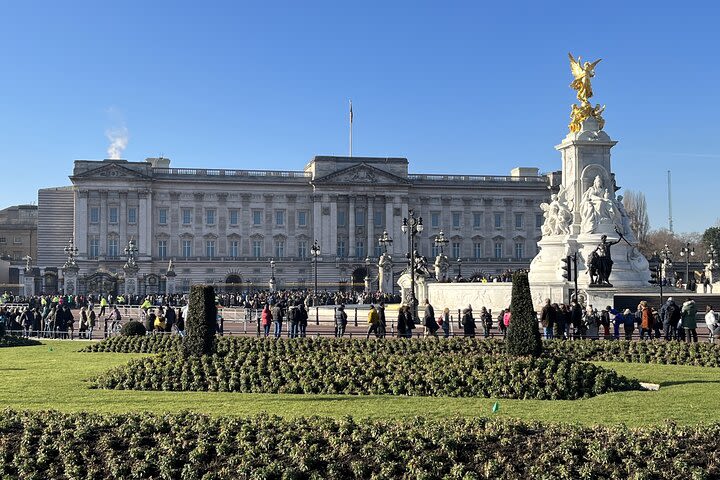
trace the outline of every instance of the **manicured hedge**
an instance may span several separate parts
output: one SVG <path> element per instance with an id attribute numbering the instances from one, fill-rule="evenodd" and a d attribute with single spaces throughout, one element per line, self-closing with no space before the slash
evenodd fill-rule
<path id="1" fill-rule="evenodd" d="M 145 325 L 138 321 L 131 320 L 122 326 L 120 332 L 121 336 L 145 336 L 148 330 Z"/>
<path id="2" fill-rule="evenodd" d="M 449 354 L 440 356 L 423 353 L 390 354 L 383 352 L 368 353 L 360 350 L 340 352 L 319 348 L 312 352 L 301 352 L 283 348 L 283 342 L 261 342 L 274 348 L 264 351 L 230 352 L 224 354 L 198 357 L 169 354 L 132 360 L 127 365 L 115 368 L 97 377 L 92 385 L 99 388 L 117 389 L 262 393 L 439 396 L 512 398 L 519 399 L 561 399 L 572 400 L 615 391 L 639 389 L 639 383 L 593 364 L 555 357 L 536 358 L 501 355 Z M 332 344 L 324 341 L 319 346 Z"/>
<path id="3" fill-rule="evenodd" d="M 36 340 L 22 337 L 10 335 L 4 335 L 0 337 L 0 348 L 9 347 L 29 346 L 33 346 L 42 345 L 42 343 Z"/>
<path id="4" fill-rule="evenodd" d="M 124 336 L 120 335 L 111 337 L 102 341 L 88 345 L 80 350 L 80 352 L 96 352 L 119 353 L 156 353 L 179 350 L 181 343 L 181 337 L 177 335 L 164 335 L 128 336 Z"/>
<path id="5" fill-rule="evenodd" d="M 20 412 L 5 410 L 0 418 L 0 477 L 7 479 L 39 480 L 64 478 L 83 479 L 296 479 L 435 479 L 526 479 L 530 478 L 601 479 L 711 479 L 720 477 L 720 464 L 717 459 L 717 440 L 720 436 L 720 423 L 685 427 L 670 424 L 640 429 L 543 424 L 486 418 L 434 420 L 423 419 L 380 421 L 351 419 L 307 418 L 285 419 L 280 417 L 216 418 L 190 413 L 160 415 L 142 414 L 109 415 L 69 414 L 54 412 Z"/>
<path id="6" fill-rule="evenodd" d="M 659 341 L 648 342 L 617 340 L 579 340 L 571 341 L 549 340 L 543 342 L 544 356 L 559 355 L 585 361 L 604 361 L 687 365 L 709 367 L 720 367 L 720 346 L 702 342 L 693 344 Z M 447 353 L 503 353 L 505 344 L 500 340 L 491 340 L 458 338 L 444 339 L 387 339 L 383 341 L 366 341 L 362 339 L 293 339 L 267 340 L 250 337 L 219 337 L 217 343 L 218 353 L 233 351 L 268 350 L 277 342 L 279 348 L 302 352 L 311 352 L 320 348 L 336 352 L 349 351 L 403 353 L 426 352 L 430 354 L 443 355 Z M 178 350 L 181 339 L 177 336 L 159 335 L 136 338 L 114 337 L 86 347 L 80 351 L 93 352 L 155 353 Z"/>

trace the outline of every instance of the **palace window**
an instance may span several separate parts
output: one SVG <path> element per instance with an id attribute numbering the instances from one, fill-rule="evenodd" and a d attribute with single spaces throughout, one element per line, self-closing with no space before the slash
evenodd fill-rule
<path id="1" fill-rule="evenodd" d="M 97 258 L 99 255 L 99 239 L 96 237 L 92 237 L 90 238 L 89 247 L 89 257 L 92 258 Z"/>
<path id="2" fill-rule="evenodd" d="M 278 210 L 275 212 L 276 222 L 276 226 L 284 226 L 285 224 L 285 211 L 283 210 Z"/>
<path id="3" fill-rule="evenodd" d="M 229 220 L 230 226 L 237 226 L 239 223 L 239 211 L 236 209 L 231 209 L 229 212 Z"/>
<path id="4" fill-rule="evenodd" d="M 239 257 L 239 241 L 237 240 L 231 240 L 229 246 L 229 255 L 231 258 L 235 258 Z"/>
<path id="5" fill-rule="evenodd" d="M 431 212 L 431 227 L 434 228 L 439 228 L 440 226 L 440 213 L 438 212 Z"/>
<path id="6" fill-rule="evenodd" d="M 107 255 L 110 257 L 118 257 L 119 255 L 119 250 L 118 239 L 115 237 L 110 237 L 108 240 L 108 248 Z"/>
<path id="7" fill-rule="evenodd" d="M 184 258 L 188 258 L 192 256 L 192 240 L 188 240 L 186 239 L 182 241 L 182 254 Z"/>
<path id="8" fill-rule="evenodd" d="M 337 212 L 337 226 L 340 227 L 345 227 L 346 225 L 346 211 L 344 210 L 340 210 L 340 208 Z"/>
<path id="9" fill-rule="evenodd" d="M 479 259 L 482 258 L 482 243 L 477 242 L 473 244 L 473 255 L 475 259 Z"/>
<path id="10" fill-rule="evenodd" d="M 473 228 L 476 229 L 481 229 L 482 227 L 482 212 L 473 212 Z"/>
<path id="11" fill-rule="evenodd" d="M 452 245 L 452 254 L 453 258 L 460 258 L 461 256 L 461 243 L 459 242 L 453 242 Z"/>
<path id="12" fill-rule="evenodd" d="M 206 224 L 209 225 L 215 225 L 215 216 L 216 212 L 215 209 L 207 209 L 206 212 Z"/>
<path id="13" fill-rule="evenodd" d="M 135 207 L 131 207 L 129 208 L 128 209 L 128 224 L 136 224 L 137 222 L 137 210 Z"/>
<path id="14" fill-rule="evenodd" d="M 110 207 L 109 210 L 109 223 L 113 224 L 117 224 L 118 222 L 118 208 L 116 207 Z"/>
<path id="15" fill-rule="evenodd" d="M 298 214 L 298 222 L 297 220 L 298 227 L 306 227 L 307 225 L 307 212 L 305 211 L 298 211 L 297 216 Z"/>
<path id="16" fill-rule="evenodd" d="M 361 240 L 357 241 L 356 242 L 356 258 L 363 258 L 365 255 L 364 242 Z"/>
<path id="17" fill-rule="evenodd" d="M 275 243 L 275 257 L 280 258 L 284 257 L 285 240 L 276 240 Z"/>
<path id="18" fill-rule="evenodd" d="M 346 245 L 345 240 L 341 239 L 339 239 L 337 243 L 337 256 L 342 258 L 346 257 Z"/>
<path id="19" fill-rule="evenodd" d="M 167 223 L 167 216 L 168 210 L 165 208 L 161 208 L 158 212 L 158 223 L 161 225 L 166 225 Z"/>
<path id="20" fill-rule="evenodd" d="M 524 220 L 524 215 L 521 213 L 515 213 L 514 217 L 515 219 L 515 228 L 517 229 L 521 229 L 523 228 Z"/>
<path id="21" fill-rule="evenodd" d="M 308 242 L 304 240 L 302 240 L 298 242 L 298 257 L 302 259 L 306 259 L 307 257 L 308 246 Z"/>
<path id="22" fill-rule="evenodd" d="M 503 214 L 501 213 L 494 213 L 494 227 L 497 229 L 501 229 L 503 225 Z"/>
<path id="23" fill-rule="evenodd" d="M 163 259 L 167 257 L 167 240 L 159 240 L 158 243 L 158 254 L 159 258 Z"/>
<path id="24" fill-rule="evenodd" d="M 262 225 L 262 210 L 253 210 L 253 225 L 258 226 Z"/>
<path id="25" fill-rule="evenodd" d="M 252 246 L 253 256 L 257 258 L 258 258 L 262 256 L 262 240 L 256 239 L 252 241 Z"/>
<path id="26" fill-rule="evenodd" d="M 90 210 L 90 223 L 99 223 L 100 219 L 100 208 L 98 207 L 91 207 Z"/>
<path id="27" fill-rule="evenodd" d="M 461 225 L 461 212 L 452 212 L 452 227 L 455 229 L 459 229 Z"/>
<path id="28" fill-rule="evenodd" d="M 494 257 L 500 259 L 498 258 L 502 258 L 503 254 L 503 246 L 502 242 L 496 242 L 494 245 Z"/>
<path id="29" fill-rule="evenodd" d="M 213 240 L 207 240 L 206 243 L 206 256 L 211 258 L 215 257 L 215 241 Z"/>
<path id="30" fill-rule="evenodd" d="M 182 211 L 182 221 L 183 225 L 190 225 L 192 222 L 192 210 L 188 208 L 183 208 Z"/>
<path id="31" fill-rule="evenodd" d="M 515 243 L 515 258 L 518 259 L 523 259 L 524 257 L 524 244 L 520 242 L 516 242 L 518 243 Z"/>

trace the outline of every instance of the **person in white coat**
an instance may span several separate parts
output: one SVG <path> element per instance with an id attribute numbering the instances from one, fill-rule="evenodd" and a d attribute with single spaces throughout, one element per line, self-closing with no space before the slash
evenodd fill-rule
<path id="1" fill-rule="evenodd" d="M 708 340 L 710 343 L 714 343 L 714 339 L 715 337 L 714 332 L 718 326 L 718 319 L 716 314 L 709 304 L 706 308 L 705 318 L 705 322 L 709 331 Z"/>

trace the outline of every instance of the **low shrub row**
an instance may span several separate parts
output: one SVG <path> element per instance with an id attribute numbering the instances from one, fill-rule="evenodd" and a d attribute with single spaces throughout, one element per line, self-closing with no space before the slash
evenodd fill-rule
<path id="1" fill-rule="evenodd" d="M 687 427 L 670 424 L 640 429 L 617 426 L 587 427 L 533 423 L 499 419 L 397 420 L 385 421 L 310 417 L 290 419 L 262 415 L 248 418 L 216 418 L 190 413 L 171 415 L 132 414 L 118 415 L 66 414 L 55 412 L 20 412 L 5 409 L 0 418 L 0 477 L 8 479 L 41 480 L 50 478 L 97 479 L 353 479 L 437 478 L 454 479 L 516 479 L 539 478 L 591 479 L 710 479 L 720 477 L 720 466 L 716 452 L 720 423 Z"/>
<path id="2" fill-rule="evenodd" d="M 181 344 L 182 338 L 177 335 L 156 335 L 128 336 L 118 335 L 103 340 L 99 342 L 88 345 L 80 350 L 80 352 L 132 353 L 158 353 L 178 350 Z"/>
<path id="3" fill-rule="evenodd" d="M 189 356 L 173 353 L 131 360 L 126 366 L 117 367 L 95 378 L 92 385 L 97 388 L 117 389 L 187 391 L 212 391 L 256 393 L 441 396 L 464 397 L 487 397 L 525 399 L 557 399 L 572 400 L 606 393 L 640 388 L 639 383 L 593 364 L 556 357 L 535 358 L 500 355 L 457 354 L 431 355 L 426 353 L 392 354 L 385 352 L 299 352 L 275 350 L 226 353 L 222 355 Z"/>
<path id="4" fill-rule="evenodd" d="M 10 335 L 4 335 L 0 337 L 0 348 L 9 347 L 29 346 L 33 346 L 42 345 L 42 343 L 36 340 L 22 337 Z"/>
<path id="5" fill-rule="evenodd" d="M 248 337 L 220 337 L 217 341 L 218 354 L 223 355 L 229 352 L 269 351 L 274 350 L 297 352 L 346 352 L 369 353 L 382 352 L 404 354 L 425 352 L 430 354 L 463 353 L 482 354 L 503 353 L 505 344 L 500 340 L 489 340 L 460 338 L 444 339 L 388 339 L 384 341 L 367 341 L 360 339 L 292 339 L 271 340 Z M 580 340 L 572 341 L 549 340 L 544 342 L 544 355 L 559 355 L 585 361 L 605 361 L 688 365 L 708 367 L 720 367 L 720 346 L 707 343 L 694 343 L 655 341 L 651 342 L 631 341 Z M 178 350 L 182 339 L 176 336 L 159 335 L 130 338 L 126 337 L 114 337 L 86 347 L 81 351 L 92 352 L 155 353 Z"/>

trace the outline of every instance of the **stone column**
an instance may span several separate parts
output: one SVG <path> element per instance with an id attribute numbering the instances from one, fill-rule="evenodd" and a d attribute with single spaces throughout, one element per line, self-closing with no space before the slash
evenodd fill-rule
<path id="1" fill-rule="evenodd" d="M 323 234 L 322 227 L 322 196 L 318 194 L 314 194 L 312 197 L 313 205 L 313 237 L 311 240 L 317 239 L 320 243 Z M 327 253 L 321 251 L 322 255 L 323 254 Z"/>
<path id="2" fill-rule="evenodd" d="M 175 285 L 176 281 L 176 274 L 172 265 L 172 261 L 171 261 L 165 276 L 166 276 L 166 284 L 165 295 L 171 295 L 175 293 L 176 289 Z"/>
<path id="3" fill-rule="evenodd" d="M 80 255 L 87 256 L 88 252 L 88 244 L 88 190 L 77 190 L 75 196 L 75 212 L 74 219 L 75 223 L 74 228 L 74 241 Z"/>
<path id="4" fill-rule="evenodd" d="M 108 242 L 107 233 L 108 219 L 107 212 L 108 214 L 107 203 L 107 191 L 99 191 L 100 203 L 100 221 L 99 252 L 101 256 L 107 255 L 108 251 Z"/>
<path id="5" fill-rule="evenodd" d="M 124 244 L 128 241 L 127 222 L 127 191 L 119 192 L 119 210 L 118 214 L 119 238 L 120 245 Z"/>
<path id="6" fill-rule="evenodd" d="M 374 238 L 374 199 L 372 196 L 368 196 L 367 199 L 367 221 L 366 219 L 367 225 L 367 253 L 366 257 L 373 257 L 375 252 L 374 251 L 375 240 Z"/>
<path id="7" fill-rule="evenodd" d="M 148 192 L 142 191 L 137 193 L 139 197 L 138 226 L 138 238 L 136 239 L 138 246 L 140 256 L 149 255 L 149 239 L 151 235 L 152 208 L 150 204 Z M 120 245 L 124 244 L 128 240 L 125 238 L 120 238 Z"/>
<path id="8" fill-rule="evenodd" d="M 389 253 L 392 254 L 395 252 L 395 242 L 399 241 L 399 237 L 396 241 L 396 233 L 395 231 L 397 227 L 395 224 L 396 220 L 394 217 L 394 209 L 393 204 L 392 197 L 388 196 L 385 196 L 385 229 L 393 240 L 393 244 L 389 245 Z"/>
<path id="9" fill-rule="evenodd" d="M 125 295 L 135 295 L 139 293 L 138 282 L 138 272 L 139 270 L 137 266 L 126 265 L 123 269 L 125 273 Z"/>
<path id="10" fill-rule="evenodd" d="M 64 281 L 63 294 L 68 295 L 74 295 L 78 293 L 78 274 L 79 268 L 73 263 L 71 264 L 66 264 L 62 269 Z"/>
<path id="11" fill-rule="evenodd" d="M 28 296 L 34 296 L 35 293 L 34 288 L 34 277 L 32 271 L 22 268 L 19 271 L 19 282 L 21 286 L 19 290 L 21 295 Z"/>
<path id="12" fill-rule="evenodd" d="M 355 221 L 355 198 L 352 196 L 349 197 L 348 220 L 349 242 L 348 248 L 349 258 L 353 259 L 356 257 L 355 240 L 355 228 L 356 230 Z"/>
<path id="13" fill-rule="evenodd" d="M 338 195 L 334 194 L 330 196 L 330 230 L 329 234 L 330 238 L 329 243 L 329 247 L 326 251 L 321 251 L 321 255 L 327 255 L 333 257 L 337 255 L 338 232 L 337 217 L 337 209 Z"/>

